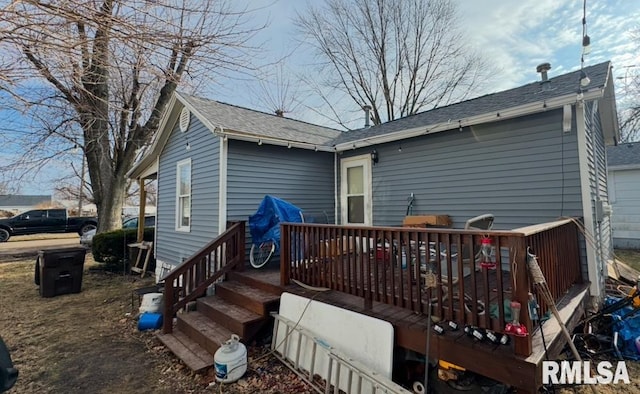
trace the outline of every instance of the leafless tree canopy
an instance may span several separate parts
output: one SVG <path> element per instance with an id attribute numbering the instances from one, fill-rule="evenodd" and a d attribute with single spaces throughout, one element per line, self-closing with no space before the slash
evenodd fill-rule
<path id="1" fill-rule="evenodd" d="M 458 19 L 454 2 L 450 0 L 327 0 L 325 6 L 309 8 L 309 12 L 298 16 L 297 23 L 307 40 L 315 46 L 324 87 L 347 94 L 360 107 L 367 105 L 372 106 L 372 123 L 377 124 L 464 99 L 480 81 L 484 64 L 479 55 L 467 47 L 463 34 L 457 25 Z M 330 92 L 323 95 L 326 104 L 331 105 L 329 98 Z"/>
<path id="2" fill-rule="evenodd" d="M 621 134 L 620 138 L 621 142 L 632 142 L 640 140 L 640 65 L 634 64 L 629 65 L 624 65 L 618 69 L 625 73 L 618 77 L 622 83 L 622 91 L 623 95 L 619 99 L 619 113 Z M 631 32 L 631 36 L 635 43 L 636 49 L 640 51 L 640 27 Z"/>
<path id="3" fill-rule="evenodd" d="M 179 84 L 217 75 L 247 67 L 248 40 L 261 28 L 249 26 L 249 10 L 236 8 L 232 2 L 209 0 L 69 0 L 65 1 L 35 0 L 5 1 L 0 10 L 0 51 L 4 54 L 0 69 L 0 97 L 6 106 L 29 116 L 30 127 L 19 127 L 24 146 L 22 163 L 40 164 L 63 152 L 78 147 L 85 153 L 92 192 L 100 219 L 100 231 L 119 227 L 121 209 L 125 196 L 126 174 L 141 149 L 148 144 L 158 126 L 171 95 Z"/>
<path id="4" fill-rule="evenodd" d="M 632 142 L 640 140 L 640 73 L 634 73 L 625 83 L 625 92 L 629 101 L 628 105 L 620 109 L 620 116 L 621 120 L 620 129 L 621 131 L 620 142 Z"/>

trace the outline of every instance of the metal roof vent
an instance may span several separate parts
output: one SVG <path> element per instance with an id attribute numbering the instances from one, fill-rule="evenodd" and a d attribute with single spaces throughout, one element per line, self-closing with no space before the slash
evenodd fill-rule
<path id="1" fill-rule="evenodd" d="M 180 113 L 179 123 L 179 127 L 181 131 L 182 132 L 186 132 L 188 129 L 190 122 L 190 112 L 185 106 Z"/>
<path id="2" fill-rule="evenodd" d="M 368 105 L 361 106 L 364 111 L 365 115 L 365 121 L 364 126 L 365 128 L 369 128 L 370 126 L 370 112 L 372 109 L 372 107 Z"/>
<path id="3" fill-rule="evenodd" d="M 543 82 L 547 82 L 548 80 L 547 72 L 551 69 L 551 67 L 550 63 L 542 63 L 536 67 L 536 72 L 537 72 L 541 74 L 541 81 Z"/>

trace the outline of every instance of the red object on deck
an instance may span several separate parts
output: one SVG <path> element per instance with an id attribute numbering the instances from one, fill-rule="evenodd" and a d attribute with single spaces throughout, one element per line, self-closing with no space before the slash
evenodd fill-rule
<path id="1" fill-rule="evenodd" d="M 482 260 L 480 264 L 482 268 L 492 269 L 496 269 L 496 263 L 492 260 L 491 256 L 493 247 L 492 239 L 486 235 L 481 242 L 481 248 Z"/>

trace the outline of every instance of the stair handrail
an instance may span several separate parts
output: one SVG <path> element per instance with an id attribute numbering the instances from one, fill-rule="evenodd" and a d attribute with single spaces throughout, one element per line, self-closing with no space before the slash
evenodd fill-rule
<path id="1" fill-rule="evenodd" d="M 173 332 L 173 318 L 178 311 L 183 308 L 190 302 L 195 300 L 205 294 L 207 288 L 232 270 L 242 270 L 245 262 L 245 221 L 228 223 L 227 230 L 169 272 L 159 281 L 164 283 L 163 333 L 167 334 Z M 216 258 L 224 258 L 224 263 L 219 269 L 212 271 L 206 267 L 210 267 L 212 252 Z M 218 256 L 213 252 L 222 251 L 224 255 Z"/>

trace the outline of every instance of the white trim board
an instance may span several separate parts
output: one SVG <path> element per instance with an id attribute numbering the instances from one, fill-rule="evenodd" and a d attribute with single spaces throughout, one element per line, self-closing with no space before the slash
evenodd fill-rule
<path id="1" fill-rule="evenodd" d="M 579 163 L 581 191 L 584 225 L 586 229 L 590 234 L 587 235 L 586 246 L 588 274 L 589 281 L 591 282 L 590 288 L 590 292 L 593 297 L 599 297 L 601 292 L 596 253 L 595 248 L 589 240 L 594 238 L 593 232 L 595 231 L 591 193 L 588 153 L 587 149 L 586 134 L 585 113 L 584 102 L 576 104 L 576 119 Z"/>
<path id="2" fill-rule="evenodd" d="M 218 235 L 226 231 L 227 213 L 227 185 L 228 141 L 226 137 L 220 135 L 219 140 L 219 195 L 218 210 L 219 208 L 218 217 L 219 221 L 218 226 Z"/>

